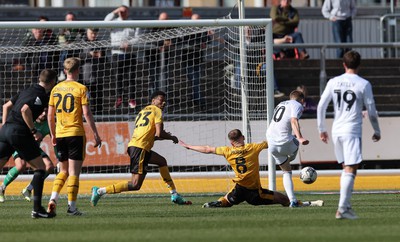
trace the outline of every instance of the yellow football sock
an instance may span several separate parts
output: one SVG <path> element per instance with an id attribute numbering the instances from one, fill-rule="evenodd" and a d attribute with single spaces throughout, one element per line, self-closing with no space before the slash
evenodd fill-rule
<path id="1" fill-rule="evenodd" d="M 164 166 L 159 168 L 160 174 L 163 180 L 167 185 L 167 186 L 170 191 L 175 190 L 176 190 L 176 188 L 172 179 L 169 172 L 168 167 L 169 166 Z"/>
<path id="2" fill-rule="evenodd" d="M 65 173 L 61 172 L 55 177 L 53 184 L 52 192 L 54 192 L 59 194 L 65 183 L 68 177 L 69 176 Z"/>
<path id="3" fill-rule="evenodd" d="M 129 181 L 124 181 L 126 182 L 121 182 L 114 185 L 112 185 L 106 186 L 106 192 L 107 194 L 111 194 L 120 193 L 125 191 L 129 191 L 128 186 Z"/>
<path id="4" fill-rule="evenodd" d="M 79 177 L 77 176 L 70 176 L 68 180 L 67 190 L 68 196 L 68 201 L 72 201 L 72 202 L 77 200 L 77 197 L 79 189 Z"/>

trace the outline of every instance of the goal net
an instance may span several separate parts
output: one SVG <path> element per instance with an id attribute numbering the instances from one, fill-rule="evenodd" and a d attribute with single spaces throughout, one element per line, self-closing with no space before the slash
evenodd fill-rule
<path id="1" fill-rule="evenodd" d="M 86 155 L 82 171 L 80 194 L 89 193 L 92 185 L 102 186 L 112 184 L 120 179 L 130 179 L 129 158 L 126 151 L 134 126 L 133 122 L 138 112 L 149 103 L 152 92 L 159 90 L 167 92 L 167 103 L 164 113 L 164 125 L 166 130 L 189 144 L 217 146 L 230 145 L 226 135 L 231 129 L 238 128 L 245 132 L 248 141 L 260 142 L 265 139 L 268 111 L 267 85 L 272 89 L 271 75 L 267 78 L 267 69 L 272 67 L 272 41 L 268 35 L 269 19 L 238 20 L 225 18 L 216 20 L 127 21 L 119 22 L 90 21 L 72 22 L 32 22 L 6 23 L 0 27 L 0 99 L 2 105 L 19 91 L 38 81 L 38 73 L 45 68 L 56 69 L 59 74 L 59 82 L 64 79 L 62 62 L 69 57 L 78 57 L 82 60 L 79 81 L 88 87 L 91 107 L 103 144 L 101 148 L 93 148 L 92 136 L 88 129 Z M 158 141 L 152 149 L 166 158 L 179 192 L 184 193 L 226 192 L 232 185 L 231 179 L 234 174 L 222 156 L 199 154 L 167 141 Z M 160 179 L 157 167 L 151 167 L 140 193 L 167 193 L 166 185 Z M 42 149 L 56 162 L 48 137 L 41 144 Z M 28 168 L 16 181 L 29 180 L 33 171 Z M 267 151 L 260 155 L 261 168 L 266 171 Z M 12 158 L 1 171 L 1 179 L 14 164 Z M 45 188 L 45 193 L 50 193 L 53 176 L 49 176 Z M 121 32 L 128 37 L 121 39 Z"/>

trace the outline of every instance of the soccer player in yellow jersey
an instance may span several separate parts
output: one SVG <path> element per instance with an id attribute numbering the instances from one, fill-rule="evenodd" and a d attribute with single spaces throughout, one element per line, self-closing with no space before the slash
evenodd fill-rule
<path id="1" fill-rule="evenodd" d="M 253 205 L 263 205 L 280 204 L 283 206 L 289 206 L 290 202 L 289 198 L 285 195 L 276 191 L 272 191 L 262 188 L 260 180 L 259 169 L 259 153 L 268 147 L 267 142 L 245 144 L 245 139 L 240 130 L 234 129 L 228 133 L 228 138 L 231 143 L 232 147 L 226 147 L 196 146 L 187 144 L 179 140 L 179 144 L 188 149 L 204 153 L 221 155 L 225 157 L 235 173 L 235 177 L 232 181 L 237 185 L 223 197 L 213 202 L 206 203 L 202 206 L 208 208 L 215 207 L 230 207 L 245 201 Z M 322 206 L 324 201 L 318 200 L 316 201 L 306 201 L 301 203 L 302 206 Z"/>
<path id="2" fill-rule="evenodd" d="M 68 194 L 68 206 L 67 215 L 79 216 L 83 214 L 77 209 L 76 204 L 79 187 L 79 178 L 83 161 L 85 157 L 86 138 L 83 123 L 83 115 L 94 136 L 95 143 L 94 147 L 101 147 L 101 139 L 96 128 L 93 116 L 90 110 L 88 96 L 88 91 L 87 87 L 77 82 L 79 75 L 80 60 L 77 58 L 67 58 L 64 62 L 64 70 L 67 76 L 66 80 L 59 83 L 53 88 L 50 97 L 48 112 L 48 119 L 52 143 L 57 149 L 60 165 L 60 171 L 54 180 L 52 192 L 48 207 L 48 213 L 54 214 L 60 191 L 68 178 L 67 190 Z M 56 115 L 57 123 L 54 120 Z"/>
<path id="3" fill-rule="evenodd" d="M 203 153 L 210 153 L 224 156 L 232 168 L 235 173 L 235 177 L 232 181 L 236 184 L 234 188 L 223 197 L 214 202 L 205 203 L 202 207 L 230 207 L 245 201 L 253 205 L 261 205 L 280 204 L 288 207 L 290 202 L 287 196 L 281 193 L 262 188 L 261 185 L 259 171 L 259 153 L 268 147 L 267 142 L 245 144 L 245 139 L 240 130 L 234 129 L 227 134 L 232 146 L 221 147 L 201 146 L 188 145 L 182 141 L 178 142 L 185 148 Z"/>
<path id="4" fill-rule="evenodd" d="M 146 176 L 148 163 L 158 165 L 161 176 L 169 189 L 171 194 L 171 202 L 181 205 L 188 205 L 192 204 L 177 193 L 174 183 L 170 175 L 166 159 L 156 152 L 151 150 L 155 140 L 171 140 L 175 143 L 178 143 L 178 138 L 165 131 L 163 125 L 162 111 L 166 103 L 166 94 L 161 91 L 157 91 L 151 95 L 151 104 L 142 109 L 138 114 L 135 120 L 135 128 L 131 139 L 128 145 L 128 149 L 127 151 L 130 158 L 130 168 L 132 175 L 131 181 L 126 181 L 100 188 L 96 187 L 96 186 L 92 188 L 91 205 L 96 206 L 102 195 L 120 193 L 126 191 L 135 191 L 140 189 Z"/>

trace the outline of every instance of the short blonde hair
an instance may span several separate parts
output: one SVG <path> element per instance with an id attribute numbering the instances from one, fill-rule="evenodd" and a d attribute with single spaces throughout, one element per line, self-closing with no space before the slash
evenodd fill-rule
<path id="1" fill-rule="evenodd" d="M 64 69 L 65 69 L 67 73 L 72 73 L 77 70 L 79 69 L 80 65 L 80 59 L 75 57 L 70 57 L 72 58 L 67 58 L 64 62 Z"/>

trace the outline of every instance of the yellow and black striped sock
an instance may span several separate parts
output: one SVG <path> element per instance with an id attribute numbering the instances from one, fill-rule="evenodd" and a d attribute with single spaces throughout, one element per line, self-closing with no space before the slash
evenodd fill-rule
<path id="1" fill-rule="evenodd" d="M 63 187 L 68 177 L 69 176 L 65 173 L 61 172 L 55 177 L 53 184 L 52 192 L 59 194 Z"/>
<path id="2" fill-rule="evenodd" d="M 128 186 L 129 181 L 124 181 L 126 182 L 122 182 L 115 184 L 107 186 L 106 187 L 106 192 L 107 194 L 111 194 L 120 193 L 125 191 L 129 191 Z"/>
<path id="3" fill-rule="evenodd" d="M 79 177 L 77 176 L 70 176 L 68 180 L 67 190 L 68 196 L 68 201 L 70 202 L 74 202 L 77 200 L 77 196 L 79 191 Z"/>
<path id="4" fill-rule="evenodd" d="M 159 171 L 161 176 L 163 180 L 167 185 L 168 189 L 171 191 L 176 191 L 176 188 L 174 183 L 170 175 L 170 173 L 168 167 L 169 166 L 162 166 L 164 167 L 159 167 Z"/>

